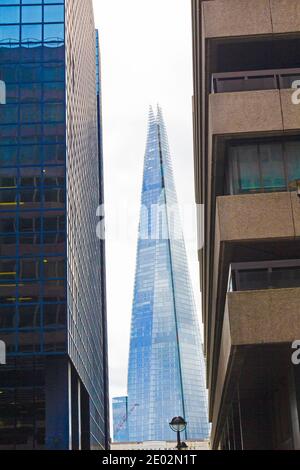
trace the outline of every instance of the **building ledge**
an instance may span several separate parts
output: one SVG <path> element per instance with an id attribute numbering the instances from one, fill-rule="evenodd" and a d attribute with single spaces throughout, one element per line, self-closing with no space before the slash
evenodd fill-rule
<path id="1" fill-rule="evenodd" d="M 202 5 L 204 22 L 204 34 L 207 39 L 216 38 L 265 35 L 299 32 L 300 28 L 300 5 L 299 0 L 288 0 L 288 8 L 286 0 L 215 0 L 213 1 L 204 1 Z"/>
<path id="2" fill-rule="evenodd" d="M 292 288 L 290 289 L 274 289 L 254 291 L 231 292 L 227 294 L 225 308 L 217 377 L 212 418 L 213 424 L 211 442 L 218 442 L 219 424 L 225 411 L 227 399 L 237 381 L 241 371 L 245 353 L 249 347 L 258 347 L 262 345 L 277 346 L 291 343 L 295 340 L 300 338 L 300 288 Z"/>
<path id="3" fill-rule="evenodd" d="M 300 200 L 295 192 L 279 192 L 277 193 L 265 193 L 217 197 L 216 210 L 216 243 L 224 242 L 273 240 L 284 239 L 293 239 L 300 236 Z"/>
<path id="4" fill-rule="evenodd" d="M 214 94 L 209 95 L 209 131 L 211 136 L 216 135 L 255 133 L 271 132 L 278 133 L 290 130 L 300 130 L 300 117 L 299 106 L 292 103 L 292 94 L 294 90 L 290 89 L 286 90 L 270 90 L 248 91 Z"/>

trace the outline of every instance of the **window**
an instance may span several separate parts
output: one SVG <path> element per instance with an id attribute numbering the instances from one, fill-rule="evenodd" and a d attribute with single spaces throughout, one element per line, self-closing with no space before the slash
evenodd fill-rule
<path id="1" fill-rule="evenodd" d="M 41 23 L 42 21 L 42 6 L 23 6 L 22 11 L 22 23 Z"/>
<path id="2" fill-rule="evenodd" d="M 62 4 L 61 6 L 55 5 L 45 5 L 44 8 L 44 21 L 47 22 L 63 22 L 64 20 L 64 7 Z"/>
<path id="3" fill-rule="evenodd" d="M 279 191 L 287 191 L 291 182 L 300 178 L 300 140 L 290 140 L 285 141 L 279 140 L 270 141 L 246 142 L 229 145 L 228 152 L 228 166 L 229 170 L 226 176 L 226 192 L 230 194 L 238 194 L 264 192 Z"/>
<path id="4" fill-rule="evenodd" d="M 283 260 L 281 261 L 268 261 L 244 263 L 233 263 L 231 266 L 231 273 L 229 281 L 229 291 L 245 291 L 284 288 L 295 288 L 300 287 L 300 260 Z"/>
<path id="5" fill-rule="evenodd" d="M 26 328 L 36 328 L 40 326 L 40 307 L 39 303 L 34 305 L 20 305 L 19 308 L 19 326 L 21 329 Z"/>
<path id="6" fill-rule="evenodd" d="M 5 42 L 15 41 L 19 41 L 19 33 L 20 29 L 19 26 L 15 26 L 11 25 L 13 26 L 0 26 L 0 41 Z"/>
<path id="7" fill-rule="evenodd" d="M 20 19 L 20 7 L 16 6 L 1 6 L 0 9 L 0 24 L 9 24 L 18 23 Z"/>
<path id="8" fill-rule="evenodd" d="M 16 318 L 16 311 L 14 306 L 0 306 L 0 329 L 11 329 L 15 328 Z"/>
<path id="9" fill-rule="evenodd" d="M 34 260 L 22 259 L 24 260 L 20 260 L 20 279 L 38 279 L 39 275 L 39 260 Z"/>
<path id="10" fill-rule="evenodd" d="M 29 25 L 23 25 L 22 28 L 22 41 L 34 41 L 32 42 L 38 41 L 38 42 L 42 40 L 42 26 L 38 24 L 31 24 Z"/>
<path id="11" fill-rule="evenodd" d="M 44 40 L 47 41 L 56 40 L 63 41 L 64 39 L 64 25 L 65 24 L 62 23 L 58 24 L 45 24 L 44 27 Z"/>

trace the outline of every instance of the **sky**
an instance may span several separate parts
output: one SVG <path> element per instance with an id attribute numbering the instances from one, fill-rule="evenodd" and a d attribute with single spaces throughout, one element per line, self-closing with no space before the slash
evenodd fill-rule
<path id="1" fill-rule="evenodd" d="M 163 109 L 169 139 L 179 203 L 185 205 L 194 203 L 192 116 L 192 49 L 190 0 L 94 0 L 95 20 L 100 36 L 102 75 L 105 188 L 107 257 L 107 281 L 110 389 L 111 397 L 127 394 L 127 370 L 136 255 L 138 223 L 144 157 L 147 133 L 147 121 L 149 105 L 159 104 Z M 190 269 L 200 321 L 199 274 L 196 243 L 190 232 L 196 233 L 194 227 L 184 225 Z"/>

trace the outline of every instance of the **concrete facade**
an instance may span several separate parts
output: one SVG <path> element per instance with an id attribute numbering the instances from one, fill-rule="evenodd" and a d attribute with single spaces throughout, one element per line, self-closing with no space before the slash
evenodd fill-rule
<path id="1" fill-rule="evenodd" d="M 291 345 L 300 335 L 300 281 L 297 276 L 300 247 L 300 201 L 295 190 L 295 181 L 299 178 L 300 164 L 292 149 L 297 148 L 300 132 L 300 107 L 292 103 L 293 81 L 300 79 L 300 59 L 297 51 L 300 46 L 300 3 L 296 0 L 192 0 L 194 80 L 193 112 L 194 120 L 194 147 L 196 202 L 204 205 L 204 247 L 199 251 L 200 271 L 209 399 L 209 413 L 212 424 L 211 445 L 213 449 L 300 449 L 299 419 L 300 415 L 299 384 L 300 371 L 291 361 Z M 281 164 L 286 169 L 281 181 L 276 172 Z M 233 263 L 239 263 L 240 267 L 232 273 Z M 242 282 L 238 288 L 237 276 L 241 276 Z M 295 163 L 291 170 L 290 159 Z M 268 278 L 266 287 L 264 277 Z"/>
<path id="2" fill-rule="evenodd" d="M 251 3 L 247 0 L 212 0 L 203 2 L 203 21 L 204 27 L 203 32 L 206 38 L 212 38 L 242 36 L 251 36 L 285 33 L 298 32 L 300 28 L 300 6 L 298 0 L 251 0 Z"/>

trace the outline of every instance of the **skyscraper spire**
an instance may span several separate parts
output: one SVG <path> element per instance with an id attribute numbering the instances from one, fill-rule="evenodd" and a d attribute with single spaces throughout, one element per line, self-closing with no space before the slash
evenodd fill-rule
<path id="1" fill-rule="evenodd" d="M 200 336 L 191 284 L 188 271 L 187 259 L 180 221 L 166 130 L 161 109 L 158 104 L 156 117 L 150 107 L 148 135 L 145 157 L 142 196 L 142 207 L 140 219 L 140 234 L 138 242 L 137 259 L 132 318 L 128 379 L 128 408 L 132 410 L 129 419 L 129 441 L 162 440 L 171 440 L 175 437 L 168 424 L 174 416 L 182 415 L 188 423 L 185 438 L 196 439 L 206 438 L 209 432 L 204 377 L 204 359 L 201 346 Z"/>
<path id="2" fill-rule="evenodd" d="M 149 125 L 150 123 L 155 121 L 155 117 L 153 109 L 153 108 L 150 104 L 149 109 L 149 115 L 148 113 L 149 119 Z"/>

